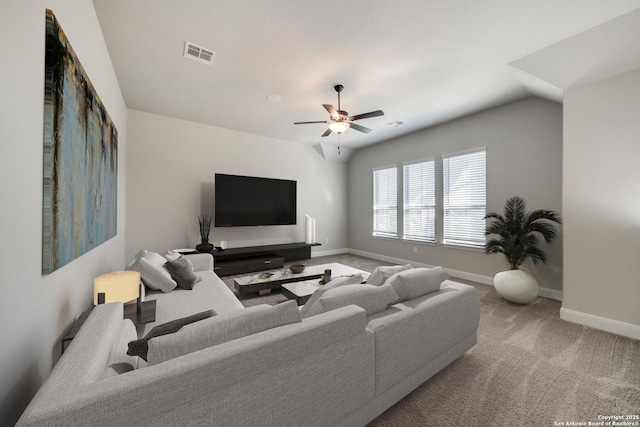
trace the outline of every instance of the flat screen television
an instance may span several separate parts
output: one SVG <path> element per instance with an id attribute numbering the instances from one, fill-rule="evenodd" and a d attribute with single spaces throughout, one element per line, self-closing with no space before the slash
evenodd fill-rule
<path id="1" fill-rule="evenodd" d="M 221 174 L 215 174 L 215 218 L 214 223 L 216 227 L 262 226 L 267 225 L 287 225 L 296 224 L 297 214 L 297 181 L 288 180 Z"/>

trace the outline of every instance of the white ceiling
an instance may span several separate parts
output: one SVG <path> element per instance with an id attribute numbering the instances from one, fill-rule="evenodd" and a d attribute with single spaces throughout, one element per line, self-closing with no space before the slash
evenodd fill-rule
<path id="1" fill-rule="evenodd" d="M 325 120 L 329 117 L 321 104 L 338 104 L 333 85 L 344 84 L 341 107 L 352 115 L 382 109 L 386 115 L 356 122 L 374 130 L 367 135 L 349 128 L 341 137 L 342 147 L 358 148 L 533 94 L 560 101 L 566 87 L 640 67 L 640 0 L 397 0 L 306 1 L 298 0 L 93 0 L 110 55 L 128 108 L 296 142 L 337 144 L 337 135 L 321 138 L 326 124 L 292 125 L 297 121 Z M 183 58 L 185 40 L 217 52 L 212 67 Z M 397 119 L 407 124 L 393 129 L 384 124 Z M 283 97 L 277 104 L 266 100 L 270 93 Z"/>

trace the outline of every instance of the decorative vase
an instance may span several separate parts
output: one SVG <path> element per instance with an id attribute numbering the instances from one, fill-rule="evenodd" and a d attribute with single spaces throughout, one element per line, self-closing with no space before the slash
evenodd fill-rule
<path id="1" fill-rule="evenodd" d="M 505 300 L 520 304 L 527 304 L 535 300 L 539 293 L 539 286 L 537 281 L 533 275 L 525 270 L 517 269 L 504 271 L 497 273 L 494 278 L 494 286 L 496 290 Z"/>
<path id="2" fill-rule="evenodd" d="M 201 243 L 197 245 L 196 244 L 196 249 L 198 252 L 207 253 L 211 252 L 213 250 L 214 246 L 213 244 L 210 244 L 208 238 L 203 238 Z"/>

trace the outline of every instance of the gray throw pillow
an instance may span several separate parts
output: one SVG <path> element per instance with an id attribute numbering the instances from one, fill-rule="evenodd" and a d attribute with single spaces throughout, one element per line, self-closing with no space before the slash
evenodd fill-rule
<path id="1" fill-rule="evenodd" d="M 441 283 L 449 278 L 448 273 L 441 267 L 433 268 L 416 268 L 397 273 L 388 279 L 385 284 L 393 287 L 398 295 L 398 299 L 395 303 L 413 299 L 439 290 Z"/>
<path id="2" fill-rule="evenodd" d="M 146 361 L 148 353 L 148 343 L 151 338 L 174 333 L 180 330 L 183 326 L 214 316 L 216 313 L 212 310 L 208 310 L 196 314 L 155 326 L 144 338 L 132 341 L 128 343 L 128 349 L 127 354 L 131 356 L 138 356 Z"/>
<path id="3" fill-rule="evenodd" d="M 172 277 L 176 282 L 178 287 L 188 290 L 192 290 L 194 285 L 202 279 L 199 276 L 195 274 L 193 265 L 190 260 L 184 257 L 180 257 L 176 259 L 166 262 L 164 266 L 168 270 Z"/>
<path id="4" fill-rule="evenodd" d="M 307 313 L 306 318 L 349 305 L 357 305 L 365 310 L 367 317 L 371 315 L 384 310 L 392 303 L 399 298 L 392 286 L 377 286 L 366 284 L 356 284 L 352 285 L 338 287 L 325 292 Z"/>
<path id="5" fill-rule="evenodd" d="M 313 306 L 324 293 L 329 290 L 341 286 L 355 284 L 361 284 L 365 278 L 360 274 L 355 275 L 339 277 L 335 279 L 324 285 L 319 286 L 317 290 L 310 297 L 300 311 L 302 318 L 305 318 L 307 313 L 310 311 Z"/>
<path id="6" fill-rule="evenodd" d="M 380 286 L 384 284 L 391 276 L 399 272 L 411 269 L 413 265 L 409 264 L 404 265 L 386 266 L 380 266 L 375 269 L 371 274 L 365 283 L 376 286 Z"/>

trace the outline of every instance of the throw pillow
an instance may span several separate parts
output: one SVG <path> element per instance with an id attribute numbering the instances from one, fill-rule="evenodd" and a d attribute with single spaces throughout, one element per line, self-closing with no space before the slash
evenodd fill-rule
<path id="1" fill-rule="evenodd" d="M 301 321 L 299 310 L 295 301 L 288 301 L 283 303 L 272 306 L 264 304 L 230 312 L 205 321 L 185 327 L 178 333 L 155 338 L 149 341 L 149 347 L 148 360 L 150 366 L 190 353 L 274 328 L 292 323 Z"/>
<path id="2" fill-rule="evenodd" d="M 433 268 L 416 268 L 397 273 L 387 280 L 385 284 L 393 287 L 398 295 L 398 299 L 395 303 L 413 299 L 427 294 L 439 290 L 441 283 L 449 278 L 448 273 L 441 267 Z"/>
<path id="3" fill-rule="evenodd" d="M 371 315 L 384 310 L 392 303 L 399 298 L 392 286 L 376 286 L 368 284 L 355 284 L 334 288 L 324 293 L 308 312 L 305 317 L 306 318 L 342 307 L 354 304 L 364 309 L 367 316 Z"/>
<path id="4" fill-rule="evenodd" d="M 138 356 L 146 361 L 148 353 L 148 343 L 150 339 L 164 335 L 176 333 L 179 330 L 184 326 L 213 316 L 216 314 L 213 310 L 208 310 L 190 316 L 175 320 L 156 326 L 142 339 L 132 341 L 128 343 L 128 349 L 127 354 L 131 356 Z"/>
<path id="5" fill-rule="evenodd" d="M 192 290 L 194 285 L 202 279 L 199 276 L 195 274 L 193 264 L 186 257 L 180 257 L 174 260 L 166 262 L 164 265 L 176 282 L 178 287 L 188 290 Z"/>
<path id="6" fill-rule="evenodd" d="M 171 261 L 175 260 L 181 257 L 183 255 L 182 254 L 176 251 L 172 250 L 168 250 L 163 257 L 167 259 L 165 260 Z"/>
<path id="7" fill-rule="evenodd" d="M 326 284 L 319 287 L 311 296 L 307 301 L 300 311 L 302 318 L 304 318 L 318 300 L 323 294 L 331 289 L 341 286 L 355 284 L 360 284 L 364 280 L 361 274 L 356 275 L 339 277 L 333 280 Z"/>
<path id="8" fill-rule="evenodd" d="M 411 269 L 412 265 L 411 264 L 392 266 L 380 266 L 375 269 L 371 274 L 365 283 L 376 286 L 380 286 L 384 284 L 391 276 L 399 272 Z"/>
<path id="9" fill-rule="evenodd" d="M 165 292 L 171 292 L 177 285 L 169 273 L 164 267 L 167 259 L 156 253 L 143 250 L 136 255 L 136 259 L 125 269 L 132 270 L 140 272 L 143 283 L 151 289 L 158 290 Z"/>

